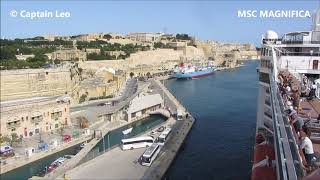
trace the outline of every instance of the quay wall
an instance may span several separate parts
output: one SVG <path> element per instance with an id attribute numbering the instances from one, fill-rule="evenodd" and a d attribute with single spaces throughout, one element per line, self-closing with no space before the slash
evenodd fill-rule
<path id="1" fill-rule="evenodd" d="M 156 81 L 169 98 L 174 102 L 177 107 L 183 110 L 190 115 L 182 121 L 182 123 L 177 125 L 177 129 L 176 134 L 172 134 L 173 136 L 174 137 L 170 138 L 163 148 L 162 154 L 165 154 L 165 156 L 161 156 L 156 159 L 152 165 L 147 171 L 142 178 L 142 179 L 147 180 L 149 179 L 158 180 L 162 179 L 165 174 L 167 170 L 170 166 L 178 153 L 187 136 L 191 129 L 195 121 L 195 120 L 182 104 L 168 91 L 166 87 L 161 84 L 159 80 L 156 80 Z"/>

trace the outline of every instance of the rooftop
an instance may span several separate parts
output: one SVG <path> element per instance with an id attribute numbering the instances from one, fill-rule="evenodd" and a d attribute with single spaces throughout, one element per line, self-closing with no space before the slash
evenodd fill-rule
<path id="1" fill-rule="evenodd" d="M 156 105 L 164 103 L 163 102 L 163 100 L 160 94 L 154 94 L 152 95 L 148 95 L 135 98 L 137 99 L 132 100 L 131 104 L 128 110 L 128 112 L 132 113 L 137 112 L 142 110 Z"/>

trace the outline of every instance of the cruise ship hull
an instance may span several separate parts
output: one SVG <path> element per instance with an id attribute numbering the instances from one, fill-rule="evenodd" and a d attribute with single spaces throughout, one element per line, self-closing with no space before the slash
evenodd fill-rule
<path id="1" fill-rule="evenodd" d="M 214 73 L 214 69 L 208 69 L 206 70 L 198 71 L 187 73 L 178 72 L 174 73 L 173 77 L 179 79 L 184 79 L 195 78 L 207 76 L 212 75 Z"/>

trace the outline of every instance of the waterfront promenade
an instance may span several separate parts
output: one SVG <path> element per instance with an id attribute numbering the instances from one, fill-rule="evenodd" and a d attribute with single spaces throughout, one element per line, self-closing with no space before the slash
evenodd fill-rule
<path id="1" fill-rule="evenodd" d="M 138 162 L 138 160 L 145 150 L 145 148 L 127 151 L 123 151 L 118 147 L 115 148 L 102 155 L 79 166 L 65 173 L 68 179 L 80 179 L 78 178 L 90 179 L 100 177 L 98 178 L 119 179 L 128 179 L 129 176 L 131 180 L 132 179 L 160 179 L 164 175 L 166 171 L 170 166 L 178 152 L 193 124 L 195 120 L 190 114 L 187 119 L 185 118 L 181 121 L 177 121 L 172 117 L 167 120 L 162 126 L 167 126 L 172 128 L 172 134 L 165 146 L 161 150 L 160 154 L 151 167 L 141 166 Z M 169 98 L 171 102 L 166 102 L 170 104 L 174 104 L 176 109 L 186 110 L 180 103 L 166 88 L 160 81 L 156 80 L 155 82 L 160 89 L 162 90 L 164 95 Z M 153 130 L 151 130 L 145 134 L 147 134 Z"/>

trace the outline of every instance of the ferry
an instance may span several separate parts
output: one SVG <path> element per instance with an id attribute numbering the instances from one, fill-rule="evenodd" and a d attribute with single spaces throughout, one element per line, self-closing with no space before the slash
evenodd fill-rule
<path id="1" fill-rule="evenodd" d="M 313 18 L 313 25 L 312 30 L 308 31 L 291 32 L 284 34 L 280 39 L 277 33 L 271 30 L 267 31 L 262 39 L 260 63 L 258 71 L 259 75 L 259 91 L 257 109 L 256 135 L 254 148 L 253 163 L 251 177 L 252 180 L 283 180 L 303 180 L 320 179 L 320 145 L 319 141 L 320 119 L 320 101 L 317 95 L 320 88 L 319 80 L 320 72 L 319 64 L 320 58 L 320 9 L 318 9 Z"/>
<path id="2" fill-rule="evenodd" d="M 214 73 L 215 69 L 214 67 L 210 66 L 200 67 L 192 65 L 193 64 L 186 65 L 182 63 L 178 66 L 175 67 L 174 71 L 173 78 L 182 79 L 190 79 L 195 78 L 212 75 Z"/>

